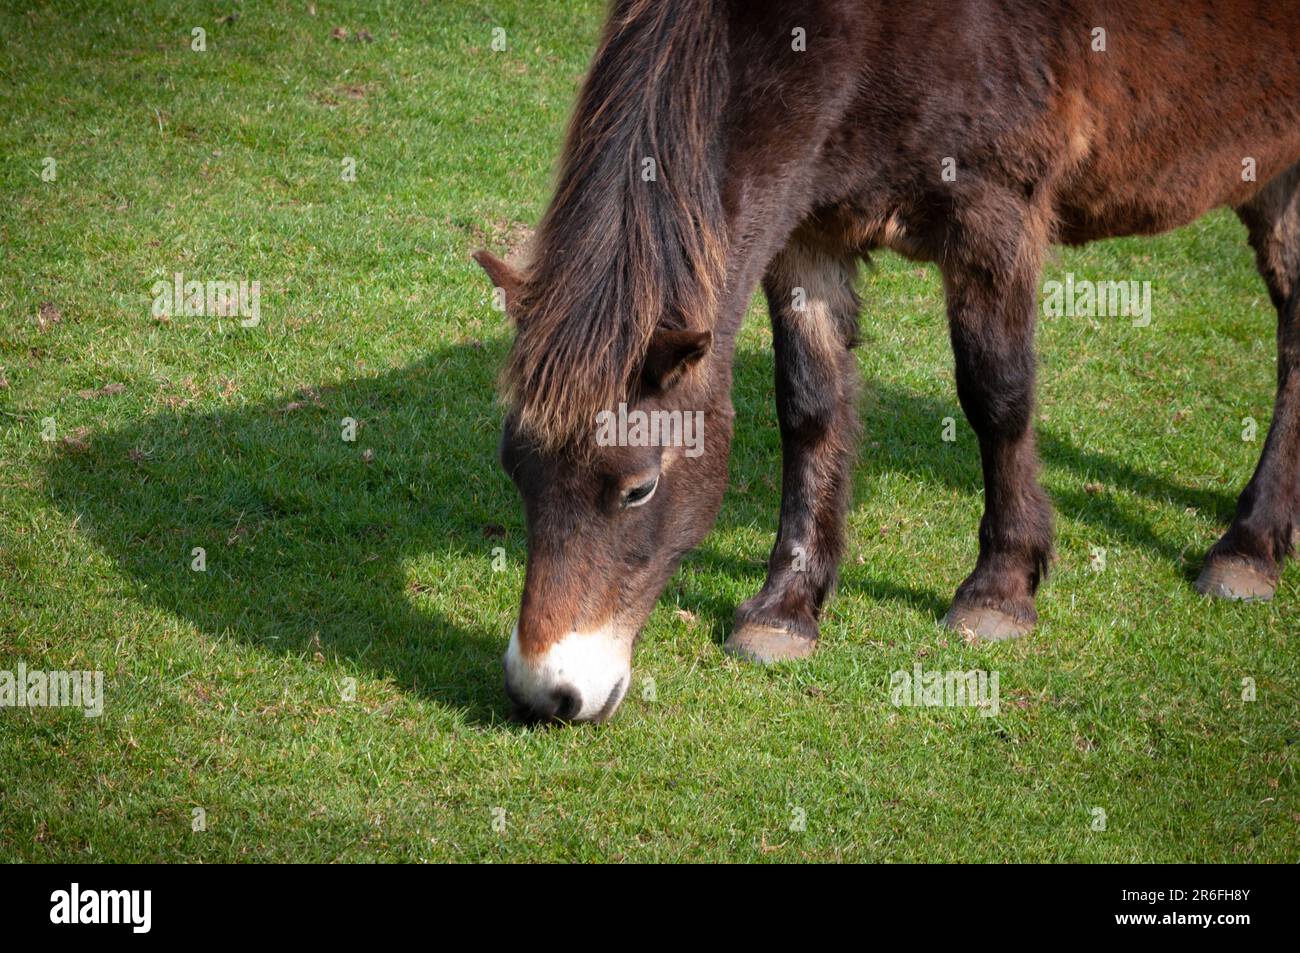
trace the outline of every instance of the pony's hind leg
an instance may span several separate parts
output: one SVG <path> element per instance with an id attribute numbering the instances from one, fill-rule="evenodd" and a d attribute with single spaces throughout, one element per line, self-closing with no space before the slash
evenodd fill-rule
<path id="1" fill-rule="evenodd" d="M 824 246 L 813 236 L 795 236 L 769 266 L 763 282 L 772 322 L 776 370 L 776 398 L 783 448 L 782 493 L 779 528 L 762 590 L 738 607 L 735 627 L 724 648 L 731 654 L 764 663 L 808 656 L 816 645 L 821 604 L 833 585 L 843 548 L 844 521 L 850 498 L 852 463 L 858 428 L 856 413 L 857 369 L 850 349 L 856 343 L 858 303 L 852 286 L 859 257 L 836 245 Z"/>
<path id="2" fill-rule="evenodd" d="M 984 479 L 985 511 L 979 527 L 979 552 L 975 569 L 959 586 L 944 625 L 968 637 L 994 641 L 1026 634 L 1036 620 L 1034 596 L 1052 555 L 1052 517 L 1050 505 L 1037 480 L 1038 463 L 1032 421 L 1035 375 L 1034 331 L 1040 245 L 1035 242 L 1036 231 L 1016 222 L 994 229 L 996 218 L 972 213 L 973 226 L 963 229 L 943 265 L 958 397 L 978 440 Z"/>
<path id="3" fill-rule="evenodd" d="M 1238 501 L 1235 517 L 1229 529 L 1210 551 L 1197 583 L 1198 591 L 1218 597 L 1238 599 L 1270 599 L 1276 588 L 1284 559 L 1291 549 L 1300 505 L 1300 164 L 1266 185 L 1252 201 L 1236 210 L 1248 229 L 1257 262 L 1278 312 L 1277 349 L 1278 385 L 1272 421 L 1257 468 Z"/>

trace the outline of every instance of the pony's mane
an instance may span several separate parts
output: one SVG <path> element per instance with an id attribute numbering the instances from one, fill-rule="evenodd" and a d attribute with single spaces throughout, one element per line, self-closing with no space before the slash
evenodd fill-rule
<path id="1" fill-rule="evenodd" d="M 723 274 L 723 218 L 719 188 L 721 114 L 726 100 L 726 13 L 715 0 L 615 0 L 569 127 L 555 194 L 538 228 L 514 309 L 519 329 L 502 376 L 503 394 L 517 416 L 518 426 L 541 445 L 552 449 L 574 443 L 595 429 L 595 414 L 629 396 L 655 328 L 707 330 L 713 324 L 717 289 Z M 645 159 L 654 160 L 654 181 L 644 179 Z"/>

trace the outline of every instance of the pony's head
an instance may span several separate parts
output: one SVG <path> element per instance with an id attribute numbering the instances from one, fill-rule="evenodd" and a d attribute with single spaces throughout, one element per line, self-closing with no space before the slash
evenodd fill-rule
<path id="1" fill-rule="evenodd" d="M 724 489 L 731 433 L 730 350 L 713 335 L 727 264 L 727 232 L 720 185 L 723 156 L 721 118 L 727 96 L 727 12 L 710 0 L 615 0 L 572 118 L 552 200 L 539 225 L 523 276 L 485 252 L 475 255 L 505 299 L 518 331 L 502 378 L 508 410 L 499 456 L 525 502 L 529 552 L 521 610 L 505 660 L 507 689 L 525 714 L 546 718 L 598 721 L 613 712 L 629 687 L 632 644 L 681 556 L 699 542 L 715 519 Z"/>
<path id="2" fill-rule="evenodd" d="M 561 408 L 540 405 L 506 381 L 506 393 L 511 396 L 499 449 L 500 463 L 517 488 L 525 507 L 528 553 L 521 607 L 504 660 L 506 689 L 520 716 L 539 720 L 601 721 L 616 711 L 630 685 L 632 646 L 680 558 L 699 543 L 716 518 L 725 487 L 733 415 L 726 386 L 716 387 L 710 331 L 657 328 L 642 348 L 628 382 L 600 409 L 562 401 Z M 548 354 L 525 354 L 506 369 L 543 365 L 572 385 L 559 384 L 554 396 L 569 395 L 589 381 L 593 368 L 581 366 L 560 367 L 547 362 Z M 509 302 L 528 299 L 512 269 L 482 251 L 475 256 Z M 527 305 L 519 305 L 514 358 L 529 347 Z"/>

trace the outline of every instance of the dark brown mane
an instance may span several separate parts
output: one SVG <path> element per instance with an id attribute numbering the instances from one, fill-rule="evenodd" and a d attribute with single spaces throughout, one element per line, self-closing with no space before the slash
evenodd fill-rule
<path id="1" fill-rule="evenodd" d="M 655 328 L 710 329 L 716 292 L 723 270 L 723 216 L 719 193 L 720 146 L 717 133 L 726 98 L 726 14 L 711 0 L 615 0 L 570 125 L 554 198 L 538 229 L 529 266 L 515 308 L 519 330 L 503 374 L 503 390 L 523 429 L 546 447 L 561 447 L 593 426 L 596 413 L 627 396 Z M 644 159 L 655 161 L 655 181 L 643 180 Z"/>

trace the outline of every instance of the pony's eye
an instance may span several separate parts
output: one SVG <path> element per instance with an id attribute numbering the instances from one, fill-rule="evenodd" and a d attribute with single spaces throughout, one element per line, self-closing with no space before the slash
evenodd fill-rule
<path id="1" fill-rule="evenodd" d="M 643 505 L 652 497 L 657 487 L 659 478 L 657 475 L 654 479 L 632 488 L 624 493 L 621 502 L 621 507 L 628 508 Z"/>

